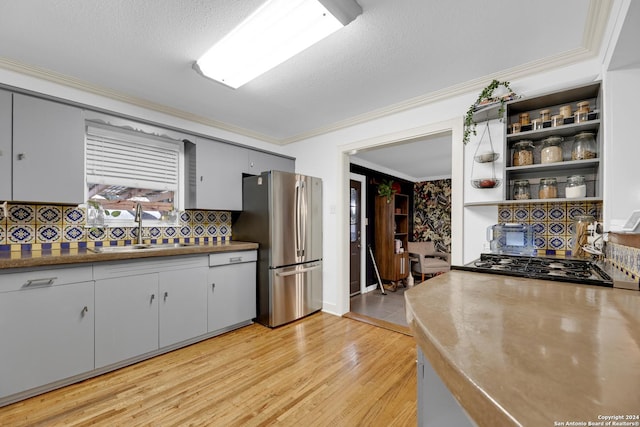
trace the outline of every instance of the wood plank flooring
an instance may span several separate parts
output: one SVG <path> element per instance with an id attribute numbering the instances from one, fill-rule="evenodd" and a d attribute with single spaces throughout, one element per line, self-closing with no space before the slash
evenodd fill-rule
<path id="1" fill-rule="evenodd" d="M 256 324 L 95 378 L 0 408 L 0 426 L 78 426 L 97 425 L 120 426 L 272 426 L 416 426 L 416 362 L 415 342 L 411 337 L 364 323 L 323 313 L 317 313 L 303 320 L 272 330 Z"/>

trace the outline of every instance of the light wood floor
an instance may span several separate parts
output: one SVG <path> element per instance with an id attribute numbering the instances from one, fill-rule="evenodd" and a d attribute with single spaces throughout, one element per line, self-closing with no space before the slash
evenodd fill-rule
<path id="1" fill-rule="evenodd" d="M 20 402 L 0 409 L 0 426 L 83 426 L 87 425 L 134 426 L 142 425 L 165 426 L 209 425 L 220 426 L 416 426 L 416 357 L 414 340 L 409 336 L 353 320 L 322 313 L 317 313 L 304 320 L 273 330 L 256 324 L 128 367 Z"/>

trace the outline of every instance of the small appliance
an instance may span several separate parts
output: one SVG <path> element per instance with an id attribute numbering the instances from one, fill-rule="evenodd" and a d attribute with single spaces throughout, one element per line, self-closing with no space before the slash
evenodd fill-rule
<path id="1" fill-rule="evenodd" d="M 536 250 L 534 243 L 534 230 L 532 225 L 517 223 L 501 223 L 487 227 L 487 237 L 490 247 L 490 252 L 496 254 L 529 255 L 536 255 Z"/>

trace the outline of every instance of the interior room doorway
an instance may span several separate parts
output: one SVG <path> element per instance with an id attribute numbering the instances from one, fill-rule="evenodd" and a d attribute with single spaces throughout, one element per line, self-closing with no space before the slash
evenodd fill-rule
<path id="1" fill-rule="evenodd" d="M 350 182 L 349 215 L 350 262 L 350 296 L 361 293 L 361 261 L 362 243 L 361 220 L 361 202 L 362 186 L 360 182 L 351 178 Z"/>

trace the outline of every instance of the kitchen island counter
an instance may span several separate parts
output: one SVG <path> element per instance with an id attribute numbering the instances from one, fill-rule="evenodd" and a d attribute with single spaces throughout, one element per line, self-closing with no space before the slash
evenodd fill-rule
<path id="1" fill-rule="evenodd" d="M 640 292 L 636 291 L 453 270 L 422 283 L 405 293 L 407 319 L 417 343 L 434 370 L 467 413 L 479 426 L 558 426 L 573 422 L 596 423 L 614 420 L 610 416 L 622 415 L 616 422 L 628 422 L 630 427 L 640 425 L 640 351 Z"/>
<path id="2" fill-rule="evenodd" d="M 173 256 L 249 250 L 254 250 L 258 248 L 258 244 L 253 242 L 227 241 L 213 244 L 195 244 L 167 249 L 149 249 L 127 252 L 113 252 L 97 253 L 85 248 L 51 250 L 47 251 L 24 251 L 20 252 L 0 251 L 0 270 L 13 268 L 36 267 L 83 263 L 93 263 L 97 262 L 168 256 Z"/>

